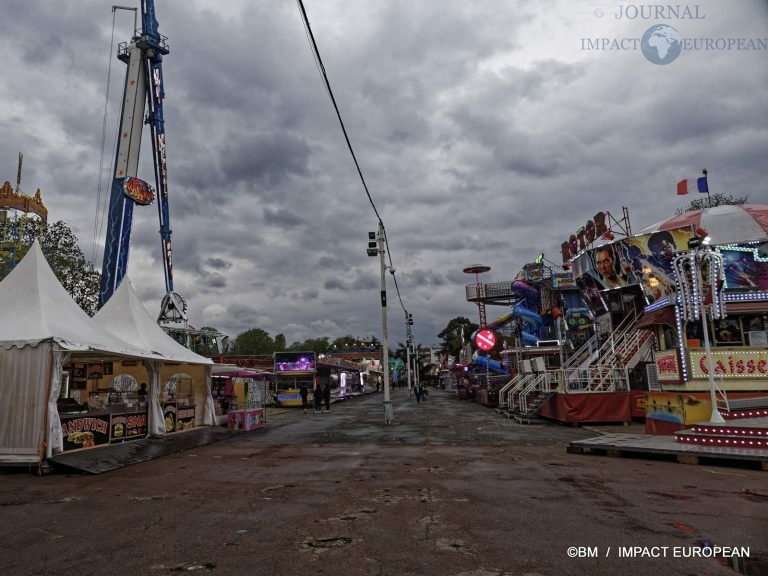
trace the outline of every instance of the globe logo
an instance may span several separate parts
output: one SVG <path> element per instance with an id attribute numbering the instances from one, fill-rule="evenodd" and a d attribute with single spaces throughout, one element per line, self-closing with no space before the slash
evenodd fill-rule
<path id="1" fill-rule="evenodd" d="M 671 63 L 680 55 L 682 48 L 682 43 L 680 35 L 675 28 L 665 24 L 651 26 L 643 35 L 641 41 L 641 46 L 642 52 L 646 59 L 655 64 L 664 65 Z"/>

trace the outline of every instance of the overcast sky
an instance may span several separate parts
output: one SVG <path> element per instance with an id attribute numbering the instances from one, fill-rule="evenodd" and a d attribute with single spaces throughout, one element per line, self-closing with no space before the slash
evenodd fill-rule
<path id="1" fill-rule="evenodd" d="M 478 321 L 477 307 L 466 301 L 465 286 L 475 280 L 461 270 L 474 263 L 491 266 L 483 282 L 511 281 L 522 266 L 541 254 L 560 265 L 560 243 L 601 209 L 620 219 L 626 206 L 634 230 L 670 216 L 695 197 L 676 195 L 676 182 L 708 168 L 710 191 L 749 197 L 750 203 L 768 204 L 768 50 L 685 50 L 669 65 L 653 64 L 642 55 L 639 40 L 652 25 L 668 24 L 684 38 L 767 40 L 768 2 L 700 0 L 689 6 L 692 18 L 627 18 L 633 4 L 577 1 L 305 0 L 304 4 L 340 111 L 386 233 L 404 306 L 414 317 L 415 342 L 426 345 L 438 344 L 437 334 L 456 315 Z M 382 337 L 379 260 L 366 256 L 367 233 L 377 229 L 377 218 L 363 188 L 311 51 L 296 2 L 285 0 L 155 0 L 160 32 L 169 38 L 170 52 L 164 61 L 166 131 L 175 290 L 188 300 L 191 327 L 213 326 L 233 337 L 255 326 L 293 342 L 323 336 Z M 101 267 L 105 230 L 98 225 L 97 199 L 108 197 L 125 66 L 114 57 L 117 43 L 131 39 L 134 14 L 98 1 L 4 0 L 0 31 L 3 78 L 0 84 L 0 180 L 15 184 L 18 152 L 24 152 L 23 191 L 32 195 L 40 187 L 51 221 L 63 220 L 74 230 L 87 257 Z M 151 315 L 157 315 L 164 288 L 157 208 L 135 208 L 128 275 Z M 405 341 L 404 315 L 388 273 L 389 345 Z M 145 142 L 139 176 L 153 183 L 150 144 Z M 588 50 L 600 38 L 637 50 Z M 490 306 L 489 321 L 508 310 Z"/>

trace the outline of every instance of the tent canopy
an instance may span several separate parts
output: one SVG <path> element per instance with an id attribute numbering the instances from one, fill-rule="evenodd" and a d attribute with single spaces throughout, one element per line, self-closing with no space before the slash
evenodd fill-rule
<path id="1" fill-rule="evenodd" d="M 0 346 L 7 349 L 14 347 L 21 348 L 28 345 L 34 346 L 44 341 L 55 341 L 61 348 L 72 351 L 96 351 L 140 358 L 155 358 L 153 354 L 130 344 L 98 326 L 77 304 L 55 276 L 43 254 L 39 242 L 35 241 L 22 260 L 0 284 L 0 301 L 4 302 L 0 310 Z"/>
<path id="2" fill-rule="evenodd" d="M 98 326 L 116 336 L 129 342 L 139 348 L 150 351 L 157 357 L 168 361 L 192 364 L 213 364 L 213 360 L 197 354 L 178 343 L 164 331 L 150 315 L 139 300 L 127 275 L 111 297 L 97 313 L 94 317 L 94 321 Z"/>

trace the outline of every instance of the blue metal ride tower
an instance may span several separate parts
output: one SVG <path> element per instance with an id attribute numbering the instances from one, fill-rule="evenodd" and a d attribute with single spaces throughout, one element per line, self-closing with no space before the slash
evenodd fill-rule
<path id="1" fill-rule="evenodd" d="M 158 320 L 169 322 L 186 321 L 186 302 L 173 288 L 173 269 L 169 212 L 165 130 L 163 112 L 164 91 L 162 65 L 163 57 L 169 53 L 167 38 L 159 33 L 153 0 L 141 0 L 142 28 L 136 31 L 130 43 L 120 43 L 117 57 L 128 65 L 123 95 L 119 137 L 110 197 L 99 301 L 99 307 L 108 301 L 126 275 L 134 204 L 145 205 L 154 201 L 153 188 L 137 177 L 143 126 L 146 122 L 150 126 L 154 169 L 166 290 Z"/>

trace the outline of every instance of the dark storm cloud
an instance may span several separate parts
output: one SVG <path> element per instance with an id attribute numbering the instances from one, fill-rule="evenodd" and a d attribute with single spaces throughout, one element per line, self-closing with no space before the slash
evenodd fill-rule
<path id="1" fill-rule="evenodd" d="M 264 216 L 272 225 L 292 227 L 302 225 L 306 223 L 306 219 L 297 211 L 286 208 L 281 208 L 273 209 L 266 207 L 264 209 Z"/>
<path id="2" fill-rule="evenodd" d="M 446 279 L 444 276 L 432 270 L 414 270 L 408 272 L 405 278 L 407 286 L 415 288 L 416 287 L 435 287 L 447 285 Z"/>
<path id="3" fill-rule="evenodd" d="M 361 291 L 359 290 L 366 291 L 373 290 L 380 287 L 381 285 L 380 277 L 377 277 L 375 273 L 362 272 L 358 271 L 356 274 L 354 279 L 351 284 L 351 289 Z"/>
<path id="4" fill-rule="evenodd" d="M 262 183 L 267 187 L 271 187 L 282 182 L 290 175 L 306 175 L 309 148 L 303 140 L 293 135 L 282 133 L 272 133 L 242 137 L 238 143 L 225 145 L 220 152 L 219 164 L 221 172 L 227 181 L 254 181 Z"/>
<path id="5" fill-rule="evenodd" d="M 204 292 L 211 289 L 216 290 L 222 289 L 227 287 L 227 281 L 225 277 L 217 273 L 212 273 L 208 274 L 203 274 L 199 275 L 198 289 Z"/>
<path id="6" fill-rule="evenodd" d="M 328 279 L 324 282 L 323 287 L 328 290 L 348 291 L 349 289 L 345 282 L 341 278 L 337 277 L 333 277 Z"/>
<path id="7" fill-rule="evenodd" d="M 232 263 L 228 261 L 221 258 L 214 257 L 206 259 L 206 264 L 210 267 L 219 270 L 226 270 L 232 268 Z"/>
<path id="8" fill-rule="evenodd" d="M 374 213 L 317 70 L 295 4 L 252 0 L 227 2 L 155 0 L 160 32 L 169 37 L 171 52 L 164 59 L 165 109 L 175 290 L 189 299 L 192 326 L 214 326 L 234 336 L 256 326 L 292 341 L 321 336 L 380 336 L 380 260 L 366 256 L 367 234 L 383 219 L 388 239 L 386 262 L 392 261 L 405 307 L 415 313 L 416 341 L 430 345 L 452 317 L 461 315 L 477 321 L 477 306 L 466 301 L 465 286 L 475 282 L 462 268 L 477 262 L 491 266 L 483 282 L 509 281 L 537 253 L 557 262 L 560 243 L 601 209 L 619 218 L 626 207 L 636 228 L 668 216 L 686 203 L 674 194 L 674 183 L 708 166 L 712 188 L 767 204 L 764 152 L 768 147 L 768 74 L 764 52 L 687 52 L 669 66 L 650 65 L 639 52 L 581 51 L 581 37 L 634 35 L 648 27 L 578 15 L 581 7 L 571 2 L 483 2 L 383 0 L 360 3 L 304 1 L 334 93 L 376 209 Z M 6 81 L 0 85 L 0 182 L 15 178 L 18 151 L 25 152 L 24 191 L 41 188 L 52 219 L 66 221 L 76 232 L 88 257 L 104 237 L 103 223 L 96 225 L 96 198 L 108 196 L 124 70 L 109 42 L 115 20 L 115 42 L 129 40 L 134 14 L 94 0 L 60 3 L 8 0 L 0 20 L 0 44 Z M 128 272 L 148 309 L 155 310 L 164 290 L 156 205 L 135 210 Z M 707 20 L 676 23 L 683 35 L 764 37 L 768 26 L 765 2 L 746 0 L 736 10 L 708 0 L 702 4 Z M 151 144 L 144 138 L 139 175 L 152 182 Z M 385 273 L 393 316 L 401 313 L 390 272 Z M 405 341 L 401 322 L 391 322 L 391 340 Z"/>

